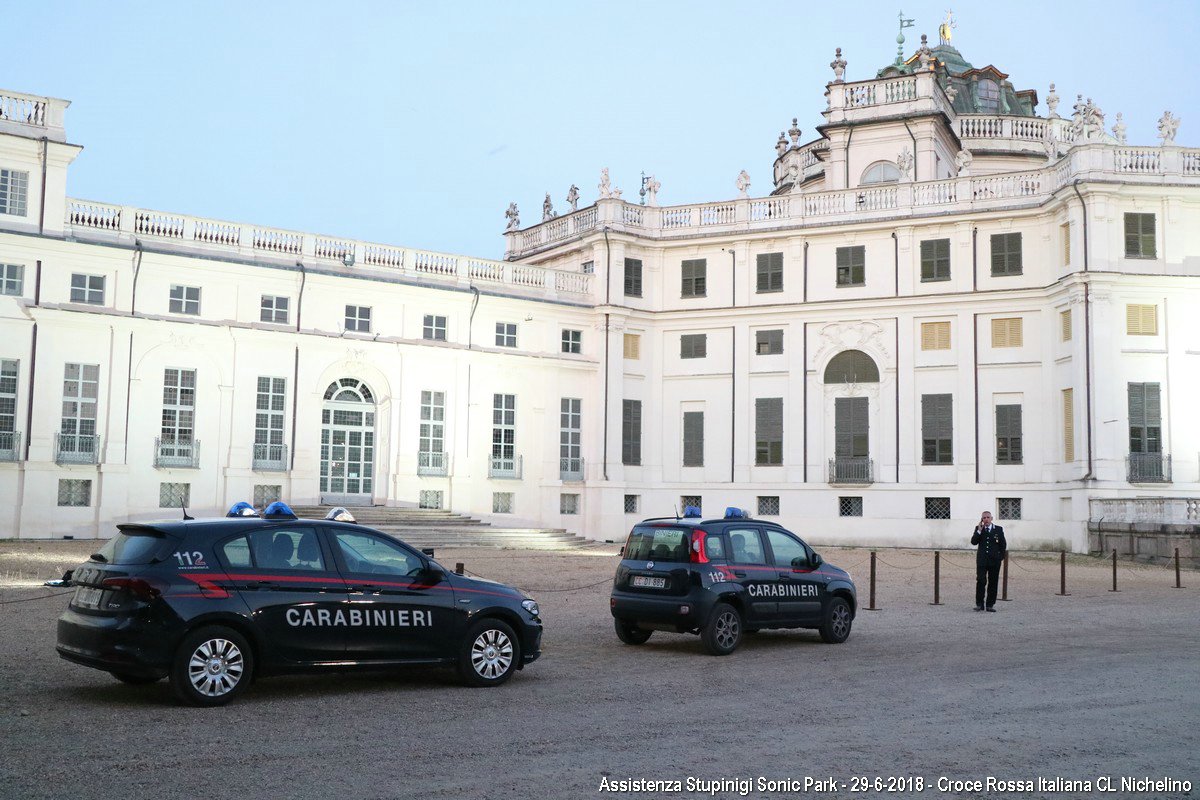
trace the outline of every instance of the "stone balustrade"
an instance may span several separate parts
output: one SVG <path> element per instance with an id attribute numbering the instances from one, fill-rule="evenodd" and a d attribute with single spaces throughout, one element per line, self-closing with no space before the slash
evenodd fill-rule
<path id="1" fill-rule="evenodd" d="M 951 119 L 955 117 L 952 105 L 932 72 L 919 72 L 909 75 L 863 81 L 842 83 L 833 82 L 827 85 L 829 107 L 823 114 L 830 123 L 862 121 L 877 116 L 882 110 L 889 114 L 927 112 L 941 112 Z"/>
<path id="2" fill-rule="evenodd" d="M 0 131 L 38 138 L 45 136 L 51 141 L 66 142 L 64 123 L 65 110 L 70 103 L 62 99 L 29 95 L 0 89 Z"/>
<path id="3" fill-rule="evenodd" d="M 1160 497 L 1155 498 L 1101 499 L 1090 499 L 1089 522 L 1112 524 L 1185 524 L 1200 525 L 1200 498 Z"/>
<path id="4" fill-rule="evenodd" d="M 351 275 L 362 267 L 445 283 L 504 285 L 556 297 L 583 299 L 591 296 L 593 275 L 549 269 L 537 266 L 470 258 L 463 256 L 317 235 L 69 198 L 66 211 L 67 235 L 81 240 L 126 241 L 131 243 L 134 239 L 185 255 L 190 253 L 223 254 L 241 259 L 269 259 L 290 264 L 300 260 L 311 266 L 326 264 L 344 268 Z M 560 228 L 553 236 L 586 232 L 597 225 L 595 207 L 547 222 Z M 629 215 L 630 224 L 640 224 L 640 213 Z"/>
<path id="5" fill-rule="evenodd" d="M 596 205 L 537 226 L 507 233 L 507 259 L 518 259 L 576 239 L 597 228 L 629 232 L 649 238 L 665 239 L 700 234 L 712 234 L 799 227 L 837 222 L 916 217 L 929 213 L 964 212 L 1040 205 L 1075 180 L 1111 180 L 1118 175 L 1123 182 L 1160 181 L 1165 178 L 1186 180 L 1200 178 L 1200 149 L 1127 147 L 1096 142 L 1076 145 L 1055 162 L 1039 170 L 882 185 L 824 192 L 804 192 L 761 198 L 741 198 L 723 202 L 660 207 L 642 206 L 615 199 L 601 199 Z M 1035 126 L 1023 134 L 1036 135 Z M 576 220 L 586 214 L 586 224 Z"/>

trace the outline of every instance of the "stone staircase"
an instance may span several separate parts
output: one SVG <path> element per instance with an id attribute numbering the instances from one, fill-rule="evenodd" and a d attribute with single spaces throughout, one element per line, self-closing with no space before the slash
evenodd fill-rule
<path id="1" fill-rule="evenodd" d="M 347 508 L 359 524 L 394 536 L 414 547 L 439 549 L 467 547 L 486 547 L 512 549 L 573 550 L 592 546 L 593 542 L 583 537 L 558 529 L 511 528 L 495 527 L 476 518 L 446 510 L 375 506 Z M 334 506 L 293 506 L 293 511 L 301 519 L 323 519 Z"/>

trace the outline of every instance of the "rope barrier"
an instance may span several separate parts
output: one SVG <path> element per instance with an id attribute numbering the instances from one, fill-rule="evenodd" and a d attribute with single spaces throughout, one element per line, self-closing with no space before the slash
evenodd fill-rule
<path id="1" fill-rule="evenodd" d="M 0 605 L 28 602 L 40 600 L 71 594 L 73 593 L 69 591 L 67 592 L 61 592 L 29 598 L 23 598 L 4 601 L 0 601 Z"/>

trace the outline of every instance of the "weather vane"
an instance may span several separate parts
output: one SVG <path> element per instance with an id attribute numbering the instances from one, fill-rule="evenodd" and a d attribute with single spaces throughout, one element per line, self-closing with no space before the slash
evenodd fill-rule
<path id="1" fill-rule="evenodd" d="M 945 20 L 939 26 L 938 30 L 941 44 L 950 44 L 952 37 L 952 30 L 957 27 L 952 15 L 952 10 L 947 10 Z"/>
<path id="2" fill-rule="evenodd" d="M 900 67 L 904 62 L 903 55 L 903 47 L 905 40 L 903 29 L 914 26 L 914 19 L 905 18 L 902 11 L 899 12 L 899 19 L 900 31 L 896 39 L 898 46 L 898 50 L 895 64 Z"/>

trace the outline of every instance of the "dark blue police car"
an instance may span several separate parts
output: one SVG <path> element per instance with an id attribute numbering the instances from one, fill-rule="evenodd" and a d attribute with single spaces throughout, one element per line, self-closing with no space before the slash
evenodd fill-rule
<path id="1" fill-rule="evenodd" d="M 429 556 L 388 535 L 355 524 L 342 508 L 325 520 L 300 520 L 282 503 L 273 504 L 258 518 L 249 504 L 239 503 L 225 519 L 120 524 L 118 533 L 85 563 L 64 577 L 76 592 L 58 623 L 57 652 L 66 660 L 107 671 L 128 684 L 152 683 L 166 676 L 180 700 L 207 707 L 233 700 L 256 677 L 280 673 L 413 664 L 454 664 L 465 683 L 475 686 L 497 686 L 540 655 L 542 628 L 537 603 L 514 588 L 449 572 Z"/>
<path id="2" fill-rule="evenodd" d="M 682 518 L 646 519 L 631 530 L 615 575 L 610 603 L 616 634 L 622 642 L 632 645 L 644 644 L 656 630 L 698 633 L 706 650 L 717 655 L 728 655 L 738 647 L 744 634 L 767 628 L 813 628 L 826 643 L 841 643 L 848 638 L 857 609 L 856 589 L 848 573 L 825 562 L 810 546 L 778 524 L 750 519 L 741 509 L 729 508 L 724 518 L 701 521 L 699 510 L 688 506 Z"/>

